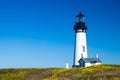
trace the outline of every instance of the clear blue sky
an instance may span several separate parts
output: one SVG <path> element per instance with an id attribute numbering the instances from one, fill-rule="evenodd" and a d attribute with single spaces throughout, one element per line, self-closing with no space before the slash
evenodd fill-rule
<path id="1" fill-rule="evenodd" d="M 16 68 L 23 67 L 21 68 L 32 67 L 65 67 L 65 63 L 69 63 L 71 67 L 73 63 L 74 45 L 75 33 L 73 29 L 76 20 L 75 19 L 76 15 L 81 11 L 85 16 L 86 25 L 88 26 L 87 35 L 88 53 L 89 57 L 94 57 L 97 52 L 99 54 L 99 58 L 106 64 L 119 64 L 120 62 L 120 4 L 120 0 L 0 0 L 0 68 Z"/>

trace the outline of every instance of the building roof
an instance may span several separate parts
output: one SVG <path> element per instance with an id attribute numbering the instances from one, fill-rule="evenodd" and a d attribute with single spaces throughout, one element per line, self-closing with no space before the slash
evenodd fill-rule
<path id="1" fill-rule="evenodd" d="M 81 12 L 75 17 L 85 17 Z"/>
<path id="2" fill-rule="evenodd" d="M 86 62 L 87 63 L 101 63 L 102 61 L 100 59 L 96 58 L 82 58 L 77 62 L 80 62 L 82 60 Z"/>

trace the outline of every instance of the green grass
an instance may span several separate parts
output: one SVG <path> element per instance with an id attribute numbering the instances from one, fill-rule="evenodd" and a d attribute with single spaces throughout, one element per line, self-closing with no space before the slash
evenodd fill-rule
<path id="1" fill-rule="evenodd" d="M 29 69 L 31 68 L 25 69 L 0 69 L 0 80 L 120 80 L 120 65 L 96 65 L 98 66 L 93 66 L 85 68 L 72 68 L 68 69 L 60 68 L 37 68 Z"/>

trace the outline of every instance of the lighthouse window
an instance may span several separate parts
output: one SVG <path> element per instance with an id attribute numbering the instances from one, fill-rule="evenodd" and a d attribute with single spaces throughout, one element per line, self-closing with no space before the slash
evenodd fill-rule
<path id="1" fill-rule="evenodd" d="M 82 51 L 85 52 L 85 46 L 82 46 Z"/>

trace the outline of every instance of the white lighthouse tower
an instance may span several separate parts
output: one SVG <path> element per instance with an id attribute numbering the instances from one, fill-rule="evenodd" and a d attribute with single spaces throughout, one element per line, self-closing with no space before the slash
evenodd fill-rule
<path id="1" fill-rule="evenodd" d="M 86 36 L 86 32 L 87 28 L 85 24 L 84 19 L 85 16 L 80 12 L 76 17 L 77 19 L 76 23 L 74 27 L 75 33 L 75 42 L 74 55 L 73 67 L 79 67 L 79 62 L 78 61 L 82 58 L 87 58 L 87 49 Z"/>

